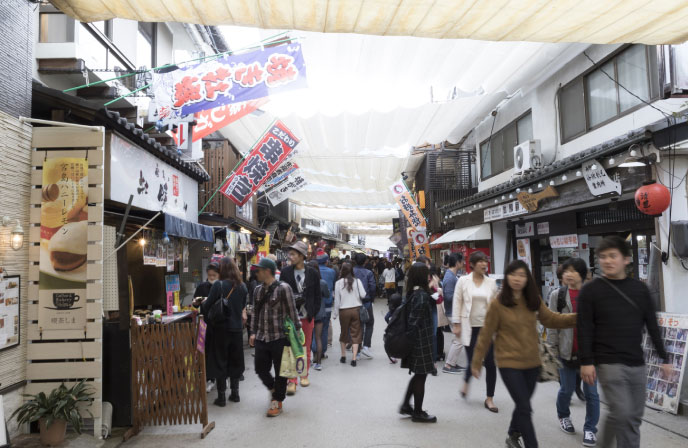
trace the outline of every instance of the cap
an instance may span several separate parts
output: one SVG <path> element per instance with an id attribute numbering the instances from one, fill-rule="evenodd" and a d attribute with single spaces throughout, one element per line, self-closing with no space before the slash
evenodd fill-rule
<path id="1" fill-rule="evenodd" d="M 273 275 L 274 275 L 277 269 L 277 267 L 276 263 L 272 260 L 264 257 L 256 264 L 251 265 L 258 268 L 266 269 L 270 269 Z"/>
<path id="2" fill-rule="evenodd" d="M 300 253 L 305 257 L 308 257 L 308 246 L 305 242 L 301 241 L 298 241 L 288 248 L 290 250 L 294 250 Z"/>

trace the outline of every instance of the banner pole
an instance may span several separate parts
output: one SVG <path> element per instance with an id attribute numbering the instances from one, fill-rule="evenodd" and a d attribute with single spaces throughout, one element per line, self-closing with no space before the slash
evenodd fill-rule
<path id="1" fill-rule="evenodd" d="M 245 153 L 235 166 L 217 187 L 211 196 L 208 200 L 199 211 L 198 214 L 200 216 L 204 210 L 209 204 L 217 193 L 240 165 L 245 159 L 251 151 L 250 150 Z M 251 150 L 260 140 L 262 140 L 269 130 L 274 126 L 278 119 L 274 119 L 271 123 L 254 143 L 251 147 Z"/>

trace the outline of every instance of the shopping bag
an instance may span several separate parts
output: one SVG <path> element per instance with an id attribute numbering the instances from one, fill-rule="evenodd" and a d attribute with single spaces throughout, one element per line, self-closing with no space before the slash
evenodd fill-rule
<path id="1" fill-rule="evenodd" d="M 306 357 L 303 355 L 295 357 L 291 347 L 284 347 L 280 368 L 279 376 L 286 378 L 294 378 L 306 376 Z"/>

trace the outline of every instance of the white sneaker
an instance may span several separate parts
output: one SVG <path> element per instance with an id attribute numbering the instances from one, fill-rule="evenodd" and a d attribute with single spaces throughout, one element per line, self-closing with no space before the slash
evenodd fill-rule
<path id="1" fill-rule="evenodd" d="M 211 380 L 208 380 L 206 384 L 206 389 L 207 393 L 210 393 L 215 387 L 215 382 Z"/>
<path id="2" fill-rule="evenodd" d="M 373 355 L 370 349 L 371 348 L 365 347 L 361 350 L 361 354 L 364 358 L 369 359 L 373 359 Z"/>
<path id="3" fill-rule="evenodd" d="M 585 431 L 584 434 L 583 446 L 590 447 L 595 447 L 597 443 L 597 438 L 595 433 L 591 431 Z"/>
<path id="4" fill-rule="evenodd" d="M 575 430 L 570 418 L 566 417 L 567 418 L 561 418 L 559 419 L 560 423 L 560 427 L 562 431 L 568 434 L 575 434 Z"/>

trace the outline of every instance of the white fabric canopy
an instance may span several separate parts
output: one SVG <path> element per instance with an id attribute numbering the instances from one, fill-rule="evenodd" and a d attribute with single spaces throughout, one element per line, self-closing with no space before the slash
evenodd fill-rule
<path id="1" fill-rule="evenodd" d="M 220 0 L 50 0 L 59 8 L 73 17 L 85 22 L 105 20 L 116 17 L 149 22 L 181 22 L 211 25 L 226 24 L 278 29 L 287 28 L 332 33 L 349 33 L 417 36 L 448 39 L 465 38 L 498 41 L 621 43 L 639 42 L 649 44 L 682 43 L 688 36 L 684 22 L 688 16 L 688 2 L 680 0 L 480 0 L 455 0 L 449 1 L 423 0 L 312 0 L 286 1 Z"/>
<path id="2" fill-rule="evenodd" d="M 446 233 L 429 245 L 436 246 L 449 243 L 470 241 L 485 240 L 491 239 L 491 230 L 489 224 L 483 224 L 475 226 L 459 229 L 454 229 Z"/>

